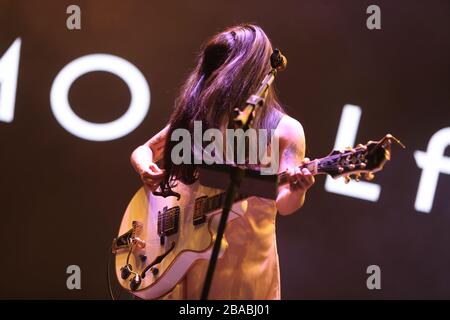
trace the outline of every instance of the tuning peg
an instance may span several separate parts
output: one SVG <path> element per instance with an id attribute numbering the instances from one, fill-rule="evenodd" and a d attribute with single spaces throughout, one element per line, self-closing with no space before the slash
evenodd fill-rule
<path id="1" fill-rule="evenodd" d="M 355 164 L 349 164 L 348 167 L 350 170 L 354 170 L 355 168 Z"/>
<path id="2" fill-rule="evenodd" d="M 366 167 L 366 163 L 363 162 L 359 164 L 360 169 L 365 169 Z"/>
<path id="3" fill-rule="evenodd" d="M 368 172 L 364 174 L 366 175 L 364 176 L 367 181 L 370 181 L 374 179 L 375 177 L 375 176 L 372 172 Z"/>
<path id="4" fill-rule="evenodd" d="M 357 182 L 359 182 L 361 178 L 361 174 L 358 173 L 354 175 L 354 180 Z"/>
<path id="5" fill-rule="evenodd" d="M 341 166 L 338 167 L 338 172 L 341 173 L 344 171 L 344 168 Z"/>
<path id="6" fill-rule="evenodd" d="M 357 148 L 361 148 L 365 150 L 367 150 L 367 146 L 362 144 L 358 144 L 357 147 Z"/>
<path id="7" fill-rule="evenodd" d="M 349 175 L 345 176 L 344 175 L 344 179 L 346 180 L 344 180 L 345 184 L 348 184 L 349 183 L 351 179 Z"/>
<path id="8" fill-rule="evenodd" d="M 391 154 L 389 149 L 385 149 L 385 157 L 388 161 L 389 160 L 391 159 Z"/>

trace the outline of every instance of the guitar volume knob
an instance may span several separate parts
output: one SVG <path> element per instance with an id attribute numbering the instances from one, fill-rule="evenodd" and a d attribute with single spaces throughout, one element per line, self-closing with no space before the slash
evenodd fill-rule
<path id="1" fill-rule="evenodd" d="M 132 266 L 130 264 L 126 264 L 128 265 L 124 266 L 120 269 L 121 271 L 121 277 L 123 280 L 127 279 L 130 275 L 132 271 Z"/>
<path id="2" fill-rule="evenodd" d="M 141 277 L 137 274 L 131 279 L 130 283 L 130 287 L 131 291 L 134 291 L 138 289 L 141 283 Z"/>

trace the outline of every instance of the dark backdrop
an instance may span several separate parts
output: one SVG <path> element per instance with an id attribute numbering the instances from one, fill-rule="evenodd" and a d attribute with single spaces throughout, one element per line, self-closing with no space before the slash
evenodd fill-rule
<path id="1" fill-rule="evenodd" d="M 432 209 L 428 214 L 415 210 L 414 203 L 422 170 L 417 165 L 413 155 L 416 150 L 426 151 L 429 139 L 436 131 L 449 126 L 449 1 L 202 1 L 30 1 L 0 0 L 0 57 L 19 36 L 22 40 L 14 121 L 0 123 L 0 225 L 1 257 L 0 298 L 107 298 L 105 265 L 111 240 L 116 234 L 125 207 L 140 183 L 128 162 L 131 151 L 159 130 L 167 120 L 179 87 L 192 67 L 200 45 L 209 36 L 227 26 L 242 22 L 253 22 L 262 26 L 275 45 L 281 48 L 289 60 L 288 68 L 275 80 L 280 97 L 289 113 L 303 124 L 307 141 L 307 156 L 314 158 L 328 153 L 333 148 L 342 108 L 346 103 L 361 106 L 362 114 L 357 142 L 378 138 L 389 132 L 396 134 L 407 146 L 407 150 L 393 149 L 393 159 L 374 181 L 382 187 L 379 201 L 372 202 L 327 192 L 324 187 L 324 178 L 319 176 L 302 210 L 288 217 L 279 217 L 277 223 L 278 245 L 281 263 L 282 297 L 288 299 L 321 298 L 450 298 L 449 201 L 450 177 L 440 174 Z M 151 91 L 150 109 L 144 121 L 131 133 L 116 140 L 101 142 L 83 140 L 69 133 L 57 122 L 50 108 L 50 88 L 58 72 L 72 60 L 91 53 L 106 53 L 119 56 L 134 64 L 145 76 Z M 120 78 L 107 72 L 92 72 L 73 82 L 69 97 L 74 112 L 91 122 L 109 122 L 121 116 L 129 104 L 130 92 Z M 66 286 L 66 267 L 79 264 L 82 272 L 82 290 L 68 290 Z M 66 29 L 66 7 L 75 3 L 81 7 L 81 30 Z M 368 30 L 366 8 L 373 3 L 381 7 L 381 30 Z M 381 290 L 368 290 L 366 267 L 375 264 L 381 267 Z"/>

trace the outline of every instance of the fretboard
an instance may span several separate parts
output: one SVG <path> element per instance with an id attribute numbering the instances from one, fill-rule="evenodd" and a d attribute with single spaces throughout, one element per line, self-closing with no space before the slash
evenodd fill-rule
<path id="1" fill-rule="evenodd" d="M 313 175 L 324 173 L 321 169 L 321 163 L 321 161 L 326 158 L 314 160 L 307 164 L 298 166 L 299 169 L 307 168 Z M 289 182 L 289 178 L 288 173 L 285 171 L 279 174 L 278 175 L 278 184 L 280 185 L 285 184 Z"/>
<path id="2" fill-rule="evenodd" d="M 306 164 L 298 166 L 299 169 L 306 168 L 314 175 L 321 174 L 326 174 L 334 171 L 339 172 L 339 160 L 344 158 L 353 153 L 349 151 L 347 152 L 342 152 L 338 154 L 334 154 L 327 156 L 323 158 L 313 160 Z M 222 208 L 226 197 L 226 192 L 223 192 L 207 198 L 203 202 L 202 206 L 203 212 L 209 213 L 218 209 Z M 282 185 L 289 182 L 289 174 L 285 171 L 278 175 L 278 185 Z M 248 197 L 249 195 L 239 194 L 235 198 L 234 202 L 240 201 Z"/>
<path id="3" fill-rule="evenodd" d="M 329 155 L 323 158 L 313 160 L 306 164 L 298 166 L 299 169 L 306 168 L 314 175 L 321 174 L 338 174 L 344 171 L 344 164 L 341 165 L 341 161 L 352 155 L 356 152 L 348 151 Z M 286 171 L 278 174 L 278 184 L 280 185 L 285 184 L 289 182 L 289 177 Z M 345 167 L 345 170 L 353 170 L 351 166 L 353 164 L 349 164 L 348 167 Z M 357 151 L 361 151 L 361 148 L 356 148 Z"/>
<path id="4" fill-rule="evenodd" d="M 207 198 L 203 201 L 202 208 L 204 213 L 209 213 L 217 210 L 223 208 L 223 206 L 226 196 L 226 192 L 222 192 L 220 193 L 215 195 Z M 247 195 L 241 194 L 237 194 L 235 197 L 234 202 L 237 202 L 242 200 L 248 197 Z"/>

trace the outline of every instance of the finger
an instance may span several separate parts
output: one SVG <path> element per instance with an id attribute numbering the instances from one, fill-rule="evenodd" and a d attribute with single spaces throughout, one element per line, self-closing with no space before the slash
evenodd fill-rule
<path id="1" fill-rule="evenodd" d="M 292 181 L 290 184 L 290 189 L 294 191 L 299 190 L 297 189 L 301 188 L 301 185 L 298 180 L 294 180 L 296 181 Z"/>
<path id="2" fill-rule="evenodd" d="M 290 167 L 286 169 L 286 172 L 289 179 L 294 173 L 294 172 L 293 168 L 290 168 Z"/>
<path id="3" fill-rule="evenodd" d="M 143 177 L 153 179 L 157 179 L 162 178 L 165 174 L 165 172 L 158 172 L 144 171 L 144 173 L 142 175 Z"/>
<path id="4" fill-rule="evenodd" d="M 293 189 L 297 188 L 298 181 L 296 172 L 295 168 L 291 168 L 287 170 L 289 170 L 289 173 L 288 180 L 291 188 Z"/>
<path id="5" fill-rule="evenodd" d="M 300 171 L 296 176 L 297 181 L 297 185 L 303 186 L 304 184 L 304 177 L 302 172 Z"/>
<path id="6" fill-rule="evenodd" d="M 294 181 L 296 178 L 296 173 L 295 168 L 289 168 L 286 170 L 288 175 L 288 180 L 290 181 Z"/>
<path id="7" fill-rule="evenodd" d="M 307 188 L 309 188 L 314 184 L 315 180 L 314 176 L 312 175 L 303 175 L 301 179 L 301 183 Z"/>
<path id="8" fill-rule="evenodd" d="M 164 170 L 159 168 L 157 164 L 156 163 L 152 163 L 149 165 L 149 169 L 153 172 L 158 173 L 164 172 Z"/>
<path id="9" fill-rule="evenodd" d="M 310 162 L 310 159 L 306 157 L 304 158 L 303 158 L 302 162 L 301 160 L 302 164 L 306 164 Z"/>
<path id="10" fill-rule="evenodd" d="M 158 186 L 161 182 L 160 180 L 146 179 L 142 179 L 142 182 L 145 184 L 149 186 L 154 187 Z"/>
<path id="11" fill-rule="evenodd" d="M 291 172 L 289 176 L 289 182 L 295 184 L 299 183 L 298 182 L 298 175 L 300 174 L 300 170 L 297 168 L 291 168 Z"/>
<path id="12" fill-rule="evenodd" d="M 291 167 L 286 170 L 288 174 L 288 178 L 291 180 L 296 180 L 296 175 L 298 175 L 300 171 L 301 170 L 297 167 Z"/>
<path id="13" fill-rule="evenodd" d="M 302 179 L 299 179 L 295 185 L 294 186 L 294 190 L 306 190 L 307 188 L 306 184 L 305 183 Z"/>
<path id="14" fill-rule="evenodd" d="M 142 177 L 142 180 L 146 182 L 147 183 L 157 184 L 161 182 L 163 179 L 163 177 L 156 178 L 150 177 Z"/>
<path id="15" fill-rule="evenodd" d="M 301 169 L 298 167 L 296 167 L 291 169 L 292 175 L 291 173 L 290 180 L 290 185 L 292 190 L 297 190 L 301 188 L 301 182 L 299 179 L 299 178 L 301 175 Z"/>
<path id="16" fill-rule="evenodd" d="M 302 168 L 301 171 L 303 176 L 310 176 L 312 175 L 310 171 L 306 168 Z"/>

